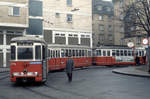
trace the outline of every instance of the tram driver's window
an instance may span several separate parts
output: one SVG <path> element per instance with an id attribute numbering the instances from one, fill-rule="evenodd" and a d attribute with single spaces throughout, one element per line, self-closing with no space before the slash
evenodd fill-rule
<path id="1" fill-rule="evenodd" d="M 41 46 L 36 46 L 35 49 L 35 59 L 41 59 Z"/>
<path id="2" fill-rule="evenodd" d="M 15 60 L 16 56 L 16 47 L 15 46 L 11 46 L 11 60 Z"/>

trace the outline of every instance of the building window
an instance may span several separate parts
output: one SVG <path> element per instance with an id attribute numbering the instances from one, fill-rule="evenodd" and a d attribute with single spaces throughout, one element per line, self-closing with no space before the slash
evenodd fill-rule
<path id="1" fill-rule="evenodd" d="M 72 22 L 72 14 L 67 14 L 67 22 Z"/>
<path id="2" fill-rule="evenodd" d="M 108 30 L 109 32 L 112 31 L 112 25 L 108 25 Z"/>
<path id="3" fill-rule="evenodd" d="M 113 36 L 112 35 L 108 35 L 108 40 L 112 41 L 113 40 Z"/>
<path id="4" fill-rule="evenodd" d="M 100 15 L 99 18 L 99 20 L 104 20 L 104 16 Z"/>
<path id="5" fill-rule="evenodd" d="M 123 0 L 121 0 L 120 3 L 120 8 L 123 8 Z"/>
<path id="6" fill-rule="evenodd" d="M 100 41 L 104 41 L 104 35 L 99 35 L 99 39 Z"/>
<path id="7" fill-rule="evenodd" d="M 9 7 L 9 12 L 7 13 L 11 16 L 20 16 L 20 8 L 18 7 Z"/>
<path id="8" fill-rule="evenodd" d="M 108 7 L 105 9 L 109 12 L 112 10 L 110 9 L 112 8 Z"/>
<path id="9" fill-rule="evenodd" d="M 56 13 L 55 16 L 55 17 L 59 18 L 57 17 L 60 17 L 60 13 Z"/>
<path id="10" fill-rule="evenodd" d="M 100 31 L 104 31 L 104 25 L 99 25 L 99 29 Z"/>
<path id="11" fill-rule="evenodd" d="M 112 21 L 113 17 L 112 16 L 108 16 L 109 21 Z"/>
<path id="12" fill-rule="evenodd" d="M 98 7 L 97 5 L 97 10 L 101 11 L 103 7 L 99 5 Z"/>
<path id="13" fill-rule="evenodd" d="M 72 0 L 67 0 L 67 6 L 72 6 Z"/>

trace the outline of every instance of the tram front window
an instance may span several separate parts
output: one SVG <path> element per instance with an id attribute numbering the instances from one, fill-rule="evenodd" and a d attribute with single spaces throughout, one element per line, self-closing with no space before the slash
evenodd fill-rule
<path id="1" fill-rule="evenodd" d="M 18 59 L 22 59 L 20 60 L 27 59 L 33 59 L 33 48 L 18 48 Z"/>

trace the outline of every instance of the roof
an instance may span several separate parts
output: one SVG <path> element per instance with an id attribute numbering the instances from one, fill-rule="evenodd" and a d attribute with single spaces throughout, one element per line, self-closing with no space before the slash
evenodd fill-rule
<path id="1" fill-rule="evenodd" d="M 46 44 L 45 40 L 43 38 L 32 36 L 22 36 L 20 37 L 16 37 L 11 39 L 11 43 L 14 42 L 36 42 L 45 43 Z"/>

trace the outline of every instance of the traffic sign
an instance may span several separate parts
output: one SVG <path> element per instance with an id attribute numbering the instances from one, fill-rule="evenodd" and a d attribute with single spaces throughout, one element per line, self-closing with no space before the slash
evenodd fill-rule
<path id="1" fill-rule="evenodd" d="M 147 38 L 144 38 L 142 41 L 143 46 L 144 45 L 148 45 L 148 41 L 149 42 Z"/>

